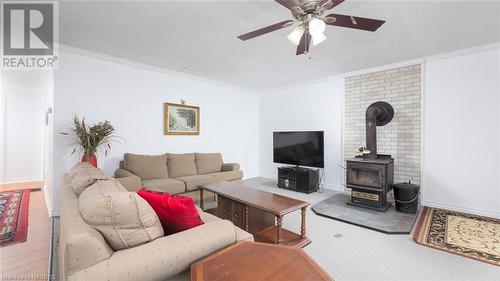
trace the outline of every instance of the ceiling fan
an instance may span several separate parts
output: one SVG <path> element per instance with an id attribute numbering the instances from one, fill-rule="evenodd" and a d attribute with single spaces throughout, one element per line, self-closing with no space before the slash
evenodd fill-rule
<path id="1" fill-rule="evenodd" d="M 328 38 L 323 34 L 327 25 L 338 26 L 375 32 L 385 21 L 380 20 L 333 13 L 323 16 L 326 11 L 331 9 L 345 1 L 343 0 L 274 0 L 290 10 L 295 20 L 286 20 L 254 31 L 238 36 L 238 38 L 245 41 L 274 31 L 297 24 L 296 28 L 287 36 L 288 40 L 297 45 L 296 55 L 308 54 L 309 50 L 310 44 L 317 45 Z"/>

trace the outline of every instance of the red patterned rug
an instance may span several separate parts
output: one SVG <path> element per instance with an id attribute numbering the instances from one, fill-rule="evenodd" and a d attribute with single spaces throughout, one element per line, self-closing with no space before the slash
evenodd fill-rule
<path id="1" fill-rule="evenodd" d="M 0 247 L 8 246 L 16 243 L 25 242 L 27 237 L 27 236 L 29 204 L 30 190 L 28 189 L 22 189 L 18 190 L 0 192 Z"/>

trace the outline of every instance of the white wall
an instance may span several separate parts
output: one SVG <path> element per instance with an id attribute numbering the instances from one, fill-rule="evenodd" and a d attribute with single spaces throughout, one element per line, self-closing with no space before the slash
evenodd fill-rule
<path id="1" fill-rule="evenodd" d="M 423 173 L 423 182 L 424 188 L 423 201 L 425 205 L 440 207 L 497 217 L 500 217 L 500 48 L 498 48 L 473 53 L 432 60 L 425 63 L 424 132 Z"/>
<path id="2" fill-rule="evenodd" d="M 341 190 L 343 185 L 343 171 L 337 164 L 343 165 L 342 140 L 343 110 L 343 80 L 333 78 L 328 80 L 272 90 L 261 94 L 260 107 L 260 176 L 271 178 L 277 178 L 277 168 L 283 164 L 273 164 L 273 131 L 324 131 L 325 166 L 323 186 L 327 188 Z"/>
<path id="3" fill-rule="evenodd" d="M 46 92 L 44 102 L 45 125 L 44 136 L 44 145 L 43 176 L 44 190 L 46 203 L 48 207 L 49 215 L 52 215 L 53 200 L 56 198 L 55 194 L 54 185 L 55 181 L 54 176 L 54 137 L 55 133 L 54 126 L 54 117 L 53 113 L 54 103 L 54 73 L 49 71 L 46 75 Z"/>
<path id="4" fill-rule="evenodd" d="M 0 111 L 2 120 L 0 125 L 1 143 L 1 162 L 0 183 L 31 181 L 42 180 L 43 166 L 43 134 L 44 118 L 43 111 L 45 91 L 45 85 L 44 72 L 40 71 L 10 71 L 2 70 L 1 88 L 2 98 Z"/>
<path id="5" fill-rule="evenodd" d="M 67 141 L 58 133 L 75 112 L 91 121 L 107 119 L 115 125 L 117 132 L 127 140 L 127 144 L 115 146 L 107 159 L 100 159 L 100 164 L 108 174 L 113 172 L 124 152 L 151 153 L 201 151 L 221 151 L 226 161 L 240 161 L 247 177 L 260 176 L 275 178 L 278 164 L 272 164 L 272 132 L 282 130 L 325 130 L 325 188 L 343 189 L 343 170 L 336 165 L 343 164 L 342 142 L 343 138 L 343 79 L 333 78 L 266 91 L 258 96 L 243 90 L 201 80 L 148 70 L 144 68 L 76 54 L 62 50 L 60 69 L 55 75 L 54 175 L 54 214 L 58 207 L 58 185 L 60 175 L 72 166 L 76 159 L 68 155 L 72 148 L 64 146 Z M 476 50 L 418 60 L 424 62 L 423 91 L 423 131 L 422 174 L 423 204 L 498 217 L 500 212 L 500 85 L 500 51 L 497 44 L 496 49 Z M 182 98 L 202 109 L 202 134 L 198 137 L 167 137 L 162 134 L 162 102 L 177 102 Z M 388 69 L 388 65 L 370 70 L 359 70 L 358 74 Z M 409 63 L 403 62 L 392 65 L 396 68 Z"/>
<path id="6" fill-rule="evenodd" d="M 356 75 L 397 68 L 422 62 L 424 66 L 423 85 L 423 116 L 422 185 L 422 205 L 437 207 L 496 217 L 500 217 L 500 44 L 493 44 L 392 65 L 356 71 Z M 272 132 L 280 130 L 325 130 L 325 187 L 334 188 L 343 186 L 343 172 L 336 165 L 343 163 L 342 151 L 343 85 L 342 80 L 331 79 L 331 81 L 313 82 L 267 91 L 261 94 L 260 143 L 260 176 L 275 178 L 279 164 L 272 164 Z"/>
<path id="7" fill-rule="evenodd" d="M 121 63 L 116 59 L 88 56 L 66 51 L 60 50 L 60 61 L 59 70 L 55 72 L 54 81 L 55 94 L 54 115 L 55 140 L 54 153 L 54 196 L 58 197 L 60 176 L 71 168 L 78 159 L 70 154 L 72 147 L 67 145 L 67 138 L 59 134 L 67 125 L 75 113 L 85 117 L 87 122 L 94 122 L 108 119 L 116 129 L 116 133 L 125 139 L 126 143 L 114 145 L 109 156 L 105 158 L 101 155 L 99 165 L 106 173 L 113 174 L 125 152 L 149 154 L 195 152 L 221 152 L 225 162 L 240 162 L 246 178 L 258 176 L 258 155 L 259 99 L 258 95 L 217 83 L 149 70 L 137 64 Z M 179 103 L 181 98 L 186 100 L 187 104 L 201 106 L 201 136 L 163 136 L 163 102 Z M 59 199 L 55 198 L 53 206 L 53 213 L 57 213 Z"/>

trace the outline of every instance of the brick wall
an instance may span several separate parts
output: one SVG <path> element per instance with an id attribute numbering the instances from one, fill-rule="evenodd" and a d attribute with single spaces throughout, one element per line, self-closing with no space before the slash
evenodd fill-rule
<path id="1" fill-rule="evenodd" d="M 345 81 L 345 114 L 344 145 L 345 157 L 350 158 L 354 156 L 360 146 L 366 146 L 365 133 L 365 111 L 370 104 L 377 101 L 386 101 L 393 106 L 395 113 L 393 120 L 387 126 L 377 127 L 378 154 L 391 154 L 395 160 L 395 182 L 412 181 L 412 183 L 420 184 L 420 153 L 421 141 L 420 137 L 421 129 L 421 65 L 415 65 L 401 68 L 349 77 Z"/>

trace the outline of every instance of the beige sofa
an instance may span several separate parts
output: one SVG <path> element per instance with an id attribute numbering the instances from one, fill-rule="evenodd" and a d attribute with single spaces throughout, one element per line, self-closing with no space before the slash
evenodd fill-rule
<path id="1" fill-rule="evenodd" d="M 233 244 L 240 240 L 253 240 L 252 235 L 234 226 L 230 221 L 222 220 L 199 209 L 201 219 L 205 221 L 203 225 L 175 234 L 161 237 L 141 245 L 126 249 L 114 251 L 101 233 L 87 223 L 83 218 L 80 212 L 79 200 L 72 187 L 72 183 L 67 173 L 62 177 L 61 196 L 59 254 L 59 280 L 121 280 L 167 280 L 176 275 L 189 269 L 191 264 Z M 130 188 L 130 179 L 118 179 L 123 185 Z M 127 192 L 124 188 L 123 192 Z"/>
<path id="2" fill-rule="evenodd" d="M 222 157 L 220 153 L 196 153 L 178 154 L 144 155 L 125 153 L 124 160 L 120 162 L 120 167 L 115 173 L 115 177 L 127 182 L 127 186 L 136 186 L 137 189 L 144 188 L 151 190 L 189 196 L 199 202 L 199 185 L 208 184 L 220 181 L 234 181 L 243 179 L 243 173 L 240 169 L 240 165 L 236 163 L 223 163 Z M 204 196 L 205 201 L 213 200 L 214 195 L 205 191 Z"/>

